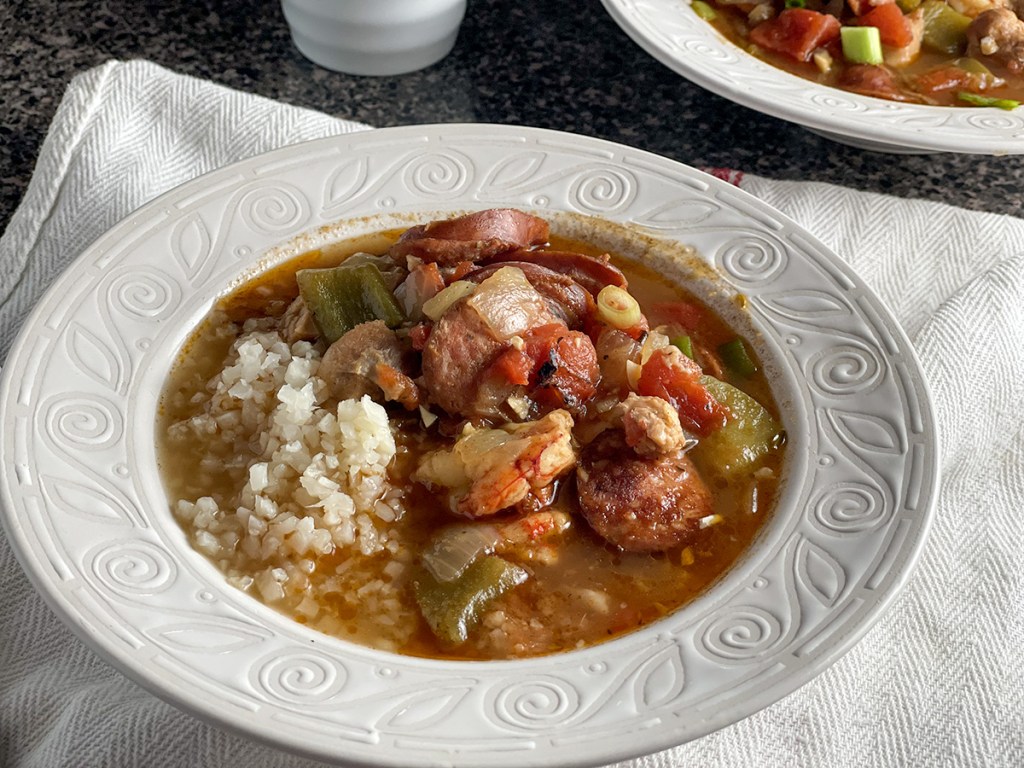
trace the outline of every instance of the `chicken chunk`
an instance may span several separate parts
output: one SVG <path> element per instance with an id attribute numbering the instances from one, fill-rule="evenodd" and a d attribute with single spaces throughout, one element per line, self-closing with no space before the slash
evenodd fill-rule
<path id="1" fill-rule="evenodd" d="M 621 417 L 625 441 L 638 455 L 649 458 L 676 453 L 687 447 L 690 439 L 681 426 L 678 414 L 672 406 L 662 398 L 649 396 L 639 396 L 631 392 L 626 399 L 616 407 L 616 415 Z"/>
<path id="2" fill-rule="evenodd" d="M 346 333 L 329 347 L 322 359 L 317 375 L 326 382 L 332 395 L 338 399 L 358 399 L 364 395 L 399 402 L 409 410 L 416 408 L 420 401 L 418 389 L 407 372 L 406 351 L 396 334 L 379 320 L 361 324 Z"/>
<path id="3" fill-rule="evenodd" d="M 971 22 L 967 32 L 969 55 L 984 60 L 994 61 L 1015 75 L 1024 74 L 1024 22 L 1012 11 L 1005 8 L 996 8 L 980 14 Z"/>
<path id="4" fill-rule="evenodd" d="M 289 345 L 301 341 L 314 341 L 318 338 L 319 333 L 314 321 L 312 313 L 300 295 L 287 308 L 280 321 L 281 333 Z"/>

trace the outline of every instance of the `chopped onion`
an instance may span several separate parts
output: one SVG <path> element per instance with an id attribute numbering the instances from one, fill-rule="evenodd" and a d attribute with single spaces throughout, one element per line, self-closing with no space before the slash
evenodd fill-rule
<path id="1" fill-rule="evenodd" d="M 832 69 L 834 61 L 830 53 L 825 48 L 818 48 L 812 55 L 812 59 L 819 72 L 826 73 Z"/>
<path id="2" fill-rule="evenodd" d="M 531 404 L 529 399 L 523 394 L 519 393 L 514 393 L 508 397 L 506 401 L 508 405 L 518 418 L 524 420 L 529 416 Z"/>
<path id="3" fill-rule="evenodd" d="M 422 307 L 422 313 L 435 322 L 457 301 L 475 292 L 478 286 L 474 283 L 467 281 L 455 281 L 424 303 Z"/>
<path id="4" fill-rule="evenodd" d="M 642 370 L 642 366 L 627 359 L 625 366 L 627 379 L 630 389 L 635 391 L 639 382 Z"/>
<path id="5" fill-rule="evenodd" d="M 533 287 L 519 268 L 508 266 L 501 268 L 481 282 L 478 289 L 467 303 L 476 311 L 498 340 L 507 341 L 537 326 L 551 322 L 552 316 L 548 304 L 540 293 Z"/>
<path id="6" fill-rule="evenodd" d="M 670 346 L 671 342 L 668 336 L 656 329 L 647 334 L 641 349 L 640 365 L 646 364 L 656 350 L 665 347 Z"/>
<path id="7" fill-rule="evenodd" d="M 420 404 L 419 410 L 424 427 L 429 428 L 437 419 L 439 417 Z"/>
<path id="8" fill-rule="evenodd" d="M 422 554 L 421 561 L 424 566 L 437 581 L 449 582 L 459 578 L 466 569 L 476 558 L 493 550 L 501 538 L 498 530 L 495 526 L 486 524 L 452 526 L 444 529 L 434 538 L 426 552 Z"/>
<path id="9" fill-rule="evenodd" d="M 597 294 L 597 308 L 599 318 L 614 328 L 621 330 L 635 328 L 640 322 L 642 316 L 638 302 L 625 290 L 615 285 L 607 285 Z"/>
<path id="10" fill-rule="evenodd" d="M 702 529 L 721 523 L 725 519 L 719 514 L 711 514 L 700 519 L 699 524 Z"/>

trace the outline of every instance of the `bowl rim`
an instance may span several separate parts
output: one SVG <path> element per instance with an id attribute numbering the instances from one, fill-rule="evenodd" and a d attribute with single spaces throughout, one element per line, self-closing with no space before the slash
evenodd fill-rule
<path id="1" fill-rule="evenodd" d="M 0 421 L 7 423 L 18 406 L 19 382 L 24 370 L 22 362 L 32 342 L 28 331 L 39 324 L 61 297 L 73 275 L 115 243 L 126 240 L 146 218 L 162 215 L 180 195 L 205 185 L 216 187 L 219 181 L 261 164 L 278 165 L 289 159 L 315 156 L 321 151 L 393 141 L 419 141 L 423 133 L 460 139 L 485 134 L 498 143 L 526 139 L 551 147 L 582 146 L 613 158 L 627 157 L 633 162 L 661 167 L 693 177 L 741 202 L 747 210 L 792 228 L 828 262 L 828 267 L 860 290 L 868 290 L 840 258 L 782 214 L 743 191 L 675 161 L 611 142 L 542 129 L 472 124 L 451 124 L 380 129 L 362 134 L 347 134 L 286 147 L 215 170 L 160 196 L 130 214 L 90 245 L 58 277 L 33 309 L 9 353 L 0 381 Z M 365 765 L 407 765 L 408 755 L 349 754 L 325 753 L 322 746 L 294 738 L 288 744 L 262 730 L 259 723 L 228 717 L 214 702 L 167 687 L 144 661 L 117 653 L 116 646 L 68 606 L 65 587 L 54 580 L 42 559 L 30 557 L 26 527 L 10 512 L 16 507 L 13 476 L 5 472 L 0 477 L 3 524 L 21 565 L 51 608 L 100 656 L 159 697 L 214 724 L 268 744 L 319 759 L 341 759 Z M 790 673 L 784 691 L 764 690 L 746 701 L 739 716 L 729 707 L 706 715 L 699 726 L 698 737 L 748 716 L 806 683 L 850 649 L 894 599 L 917 561 L 931 523 L 930 509 L 934 504 L 938 480 L 938 455 L 933 455 L 926 484 L 922 488 L 925 505 L 912 548 L 901 554 L 901 568 L 858 625 L 834 641 L 818 661 Z M 667 727 L 655 735 L 645 734 L 642 753 L 630 739 L 598 754 L 580 746 L 570 756 L 559 752 L 557 764 L 590 765 L 602 761 L 623 759 L 679 744 L 681 731 Z M 920 416 L 930 429 L 930 448 L 937 451 L 937 439 L 927 389 L 908 338 L 891 318 L 885 327 L 906 357 L 913 386 L 920 397 Z M 483 663 L 490 666 L 520 669 L 566 656 L 589 658 L 642 636 L 657 636 L 661 631 L 656 624 L 616 641 L 544 659 Z M 0 467 L 13 465 L 12 431 L 8 431 L 0 442 Z M 206 305 L 227 288 L 218 284 L 192 302 Z M 519 765 L 549 765 L 551 757 L 535 756 L 516 760 Z M 479 757 L 455 752 L 450 758 L 452 764 L 472 764 Z M 449 670 L 453 662 L 416 660 L 430 669 Z M 375 657 L 377 653 L 346 644 L 359 655 Z M 137 401 L 132 407 L 151 407 Z"/>

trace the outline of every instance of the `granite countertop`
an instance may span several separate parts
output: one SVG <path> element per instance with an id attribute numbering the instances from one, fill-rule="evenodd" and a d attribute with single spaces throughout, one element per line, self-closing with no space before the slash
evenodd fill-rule
<path id="1" fill-rule="evenodd" d="M 733 104 L 693 85 L 647 55 L 611 20 L 598 0 L 522 3 L 509 0 L 472 0 L 454 52 L 439 64 L 414 74 L 381 78 L 347 76 L 319 68 L 302 57 L 292 45 L 279 3 L 269 0 L 167 0 L 161 3 L 115 0 L 8 0 L 0 9 L 0 227 L 4 228 L 27 187 L 38 150 L 64 89 L 73 76 L 108 59 L 146 58 L 171 69 L 246 91 L 378 126 L 443 122 L 488 122 L 530 125 L 592 135 L 649 150 L 698 167 L 731 167 L 779 179 L 816 180 L 903 196 L 942 201 L 967 208 L 1024 216 L 1024 155 L 1003 158 L 953 154 L 889 155 L 859 150 L 829 141 L 804 129 Z"/>

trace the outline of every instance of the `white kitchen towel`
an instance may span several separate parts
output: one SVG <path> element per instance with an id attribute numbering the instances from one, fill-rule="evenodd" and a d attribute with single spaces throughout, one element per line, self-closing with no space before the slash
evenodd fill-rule
<path id="1" fill-rule="evenodd" d="M 943 477 L 935 524 L 920 564 L 900 598 L 852 651 L 800 690 L 746 720 L 685 746 L 621 764 L 633 768 L 680 766 L 829 766 L 1024 766 L 1024 517 L 1024 220 L 813 183 L 781 182 L 734 173 L 738 185 L 795 218 L 841 255 L 887 302 L 915 344 L 931 387 L 942 435 Z M 53 277 L 96 237 L 147 200 L 206 171 L 287 144 L 367 127 L 229 90 L 140 62 L 112 62 L 75 78 L 59 107 L 24 199 L 0 241 L 0 359 L 6 352 L 24 316 Z M 21 768 L 88 767 L 311 766 L 315 764 L 248 741 L 196 720 L 144 691 L 94 655 L 56 618 L 32 587 L 0 535 L 0 765 Z"/>

